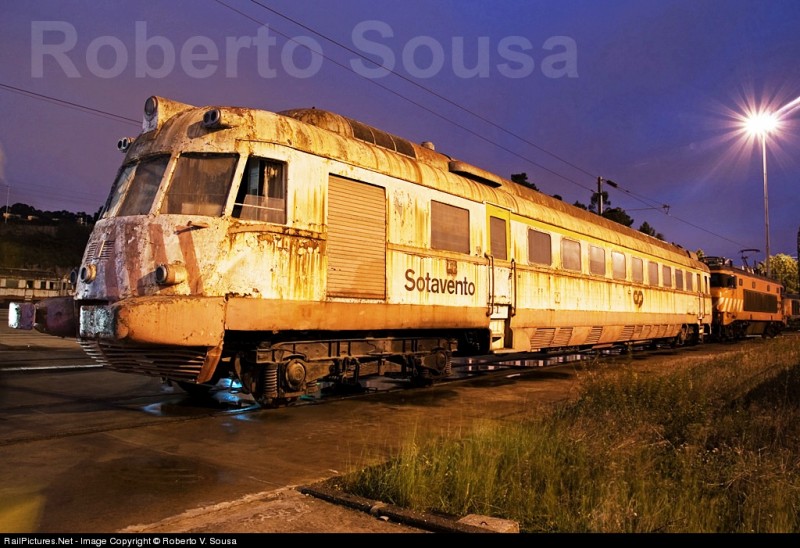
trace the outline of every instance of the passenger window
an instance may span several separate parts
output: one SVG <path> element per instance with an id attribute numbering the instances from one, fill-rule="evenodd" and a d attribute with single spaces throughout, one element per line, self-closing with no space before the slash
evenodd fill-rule
<path id="1" fill-rule="evenodd" d="M 436 201 L 431 201 L 431 245 L 432 249 L 453 251 L 468 254 L 470 250 L 469 210 Z"/>
<path id="2" fill-rule="evenodd" d="M 681 290 L 683 290 L 683 271 L 678 269 L 676 269 L 675 274 L 675 283 L 676 289 Z"/>
<path id="3" fill-rule="evenodd" d="M 643 283 L 644 279 L 643 268 L 643 260 L 634 256 L 632 259 L 632 269 L 631 267 L 632 275 L 632 280 L 637 283 Z"/>
<path id="4" fill-rule="evenodd" d="M 668 287 L 666 288 L 672 287 L 672 270 L 670 266 L 664 265 L 662 268 L 662 281 L 663 287 Z"/>
<path id="5" fill-rule="evenodd" d="M 659 273 L 658 264 L 653 262 L 648 262 L 648 282 L 650 286 L 659 286 Z"/>
<path id="6" fill-rule="evenodd" d="M 251 156 L 247 161 L 232 213 L 233 217 L 245 220 L 252 220 L 280 224 L 286 224 L 286 185 L 285 164 L 271 160 Z"/>
<path id="7" fill-rule="evenodd" d="M 692 293 L 693 289 L 693 278 L 691 273 L 687 272 L 686 277 L 686 290 Z"/>
<path id="8" fill-rule="evenodd" d="M 580 243 L 574 240 L 562 239 L 561 243 L 562 267 L 565 269 L 577 271 L 581 271 L 581 266 Z"/>
<path id="9" fill-rule="evenodd" d="M 550 234 L 531 229 L 528 229 L 528 258 L 530 263 L 541 264 L 549 266 L 552 264 L 552 257 L 551 238 Z"/>
<path id="10" fill-rule="evenodd" d="M 606 271 L 605 264 L 605 250 L 602 248 L 594 246 L 590 246 L 590 251 L 589 255 L 590 261 L 590 273 L 596 275 L 605 276 Z"/>
<path id="11" fill-rule="evenodd" d="M 626 259 L 624 254 L 619 252 L 612 251 L 612 262 L 613 278 L 622 280 L 626 279 Z"/>

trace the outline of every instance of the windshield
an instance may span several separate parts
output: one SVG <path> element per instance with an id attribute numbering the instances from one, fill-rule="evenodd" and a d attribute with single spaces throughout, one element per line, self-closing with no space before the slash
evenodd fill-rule
<path id="1" fill-rule="evenodd" d="M 237 155 L 219 154 L 185 154 L 178 158 L 172 179 L 161 208 L 162 214 L 186 214 L 212 216 L 221 216 L 226 203 L 237 161 Z"/>
<path id="2" fill-rule="evenodd" d="M 112 187 L 103 218 L 118 216 L 139 215 L 144 215 L 150 212 L 155 196 L 169 160 L 169 156 L 158 156 L 145 159 L 135 164 L 128 164 L 121 169 Z"/>

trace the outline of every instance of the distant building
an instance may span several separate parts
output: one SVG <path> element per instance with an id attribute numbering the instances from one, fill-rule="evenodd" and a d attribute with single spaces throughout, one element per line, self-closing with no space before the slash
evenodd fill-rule
<path id="1" fill-rule="evenodd" d="M 37 270 L 0 268 L 0 302 L 6 303 L 12 301 L 37 301 L 49 297 L 70 295 L 74 289 L 68 277 L 61 277 L 51 271 Z"/>

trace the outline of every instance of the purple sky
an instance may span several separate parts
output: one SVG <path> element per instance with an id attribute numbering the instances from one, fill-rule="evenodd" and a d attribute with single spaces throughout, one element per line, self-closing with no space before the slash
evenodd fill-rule
<path id="1" fill-rule="evenodd" d="M 607 187 L 612 206 L 623 207 L 634 219 L 634 229 L 646 221 L 669 241 L 710 254 L 739 258 L 741 248 L 759 249 L 750 259 L 762 259 L 766 247 L 761 148 L 738 132 L 735 116 L 749 108 L 770 105 L 774 110 L 800 97 L 800 3 L 795 0 L 587 1 L 397 1 L 223 0 L 70 2 L 6 0 L 0 17 L 0 196 L 45 210 L 96 211 L 103 203 L 122 156 L 115 148 L 119 137 L 138 135 L 143 103 L 149 95 L 159 95 L 197 105 L 237 105 L 276 111 L 309 106 L 331 110 L 417 142 L 432 140 L 439 151 L 505 176 L 523 171 L 545 193 L 588 204 L 598 175 L 618 183 L 618 189 Z M 770 252 L 796 256 L 800 221 L 800 111 L 790 111 L 767 141 Z M 382 77 L 367 58 L 391 65 Z M 323 54 L 312 58 L 307 45 Z"/>

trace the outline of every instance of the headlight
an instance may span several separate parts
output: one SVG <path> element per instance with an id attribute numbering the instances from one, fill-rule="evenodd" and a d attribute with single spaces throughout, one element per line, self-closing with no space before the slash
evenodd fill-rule
<path id="1" fill-rule="evenodd" d="M 185 266 L 179 263 L 165 264 L 158 265 L 155 272 L 156 283 L 160 285 L 176 285 L 184 282 L 187 278 L 187 272 Z"/>
<path id="2" fill-rule="evenodd" d="M 80 281 L 84 283 L 91 283 L 95 279 L 97 274 L 96 265 L 92 264 L 88 264 L 80 268 L 79 277 Z"/>

